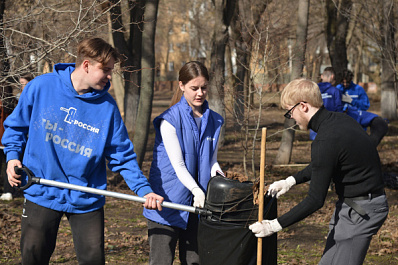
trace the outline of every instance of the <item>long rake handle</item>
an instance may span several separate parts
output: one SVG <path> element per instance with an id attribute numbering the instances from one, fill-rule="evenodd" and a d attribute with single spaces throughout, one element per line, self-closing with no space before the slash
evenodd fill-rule
<path id="1" fill-rule="evenodd" d="M 126 194 L 104 190 L 72 184 L 45 179 L 33 176 L 32 172 L 25 167 L 21 168 L 15 166 L 15 172 L 18 174 L 25 172 L 28 177 L 28 181 L 27 185 L 19 188 L 24 190 L 33 184 L 40 184 L 57 187 L 81 191 L 89 193 L 101 195 L 127 200 L 143 203 L 145 203 L 146 199 L 142 197 Z M 161 204 L 164 207 L 173 209 L 180 210 L 202 215 L 208 216 L 212 215 L 211 211 L 204 208 L 195 207 L 163 201 Z"/>

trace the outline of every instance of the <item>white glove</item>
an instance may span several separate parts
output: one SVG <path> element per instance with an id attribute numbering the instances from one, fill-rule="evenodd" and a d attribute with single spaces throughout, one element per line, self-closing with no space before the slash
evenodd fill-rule
<path id="1" fill-rule="evenodd" d="M 290 176 L 284 180 L 280 180 L 273 183 L 269 186 L 267 194 L 273 197 L 276 195 L 277 200 L 281 195 L 282 195 L 286 193 L 290 188 L 296 184 L 296 181 L 294 177 L 292 176 Z"/>
<path id="2" fill-rule="evenodd" d="M 278 219 L 275 219 L 271 220 L 264 220 L 260 223 L 261 222 L 257 222 L 249 226 L 249 229 L 254 233 L 256 237 L 266 237 L 271 235 L 283 229 L 277 220 Z"/>
<path id="3" fill-rule="evenodd" d="M 352 97 L 347 94 L 343 94 L 342 97 L 342 99 L 340 99 L 344 102 L 346 102 L 350 104 L 352 101 L 353 100 Z"/>
<path id="4" fill-rule="evenodd" d="M 191 190 L 193 191 L 191 191 L 194 196 L 194 201 L 193 205 L 194 207 L 198 207 L 203 208 L 204 206 L 205 199 L 205 195 L 203 191 L 198 187 L 196 187 Z"/>

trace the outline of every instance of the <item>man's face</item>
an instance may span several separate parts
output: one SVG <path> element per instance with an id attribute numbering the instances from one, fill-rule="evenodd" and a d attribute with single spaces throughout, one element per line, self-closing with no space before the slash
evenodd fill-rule
<path id="1" fill-rule="evenodd" d="M 112 70 L 114 69 L 114 65 L 115 61 L 112 57 L 108 63 L 104 65 L 98 62 L 94 61 L 90 61 L 88 67 L 88 76 L 86 76 L 90 79 L 88 80 L 89 84 L 90 87 L 96 90 L 103 90 L 105 86 L 111 79 Z"/>
<path id="2" fill-rule="evenodd" d="M 308 120 L 306 119 L 304 114 L 302 108 L 306 106 L 303 105 L 308 103 L 304 102 L 301 102 L 294 105 L 290 106 L 287 106 L 287 110 L 289 110 L 290 118 L 295 120 L 296 124 L 298 125 L 301 130 L 308 130 Z M 287 114 L 288 113 L 284 114 L 287 115 Z"/>
<path id="3" fill-rule="evenodd" d="M 345 79 L 342 79 L 344 80 L 340 83 L 346 88 L 348 88 L 350 84 L 350 82 Z"/>
<path id="4" fill-rule="evenodd" d="M 190 106 L 194 109 L 201 109 L 201 107 L 205 100 L 207 96 L 207 90 L 208 82 L 205 77 L 200 76 L 191 80 L 187 83 L 184 86 L 180 81 L 180 89 L 184 92 L 184 96 Z"/>

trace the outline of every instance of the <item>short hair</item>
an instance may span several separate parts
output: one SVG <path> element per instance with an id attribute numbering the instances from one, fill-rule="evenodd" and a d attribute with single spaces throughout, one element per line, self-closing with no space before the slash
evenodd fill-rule
<path id="1" fill-rule="evenodd" d="M 346 80 L 347 82 L 351 82 L 353 80 L 353 76 L 354 76 L 352 72 L 353 71 L 351 71 L 347 69 L 345 69 L 342 74 L 342 79 L 340 80 Z"/>
<path id="2" fill-rule="evenodd" d="M 205 65 L 202 63 L 198 61 L 191 61 L 183 65 L 179 72 L 179 76 L 178 80 L 184 85 L 186 84 L 193 79 L 200 76 L 204 77 L 208 82 L 209 80 L 209 76 L 208 71 Z M 170 106 L 171 106 L 177 103 L 181 98 L 183 93 L 182 93 L 181 89 L 177 88 L 176 92 L 175 92 L 171 101 Z"/>
<path id="3" fill-rule="evenodd" d="M 281 96 L 281 104 L 282 108 L 288 108 L 288 106 L 292 106 L 300 102 L 305 102 L 309 103 L 312 107 L 320 108 L 323 104 L 323 102 L 319 87 L 316 83 L 310 80 L 303 78 L 299 78 L 301 79 L 296 79 L 290 82 L 283 90 Z"/>
<path id="4" fill-rule="evenodd" d="M 334 76 L 336 77 L 336 75 L 335 71 L 333 67 L 326 67 L 323 72 L 322 75 L 326 76 L 324 77 L 329 77 L 333 75 Z"/>
<path id="5" fill-rule="evenodd" d="M 27 80 L 28 82 L 32 80 L 33 78 L 34 80 L 34 78 L 33 74 L 29 73 L 25 73 L 21 74 L 19 78 L 22 78 Z"/>
<path id="6" fill-rule="evenodd" d="M 115 48 L 101 38 L 89 38 L 80 42 L 77 47 L 76 67 L 80 66 L 85 59 L 93 60 L 105 65 L 109 62 L 112 57 L 116 62 L 121 61 L 121 55 L 117 52 Z"/>

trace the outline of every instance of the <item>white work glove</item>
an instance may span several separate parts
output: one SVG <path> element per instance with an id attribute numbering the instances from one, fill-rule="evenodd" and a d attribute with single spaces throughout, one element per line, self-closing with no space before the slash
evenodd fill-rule
<path id="1" fill-rule="evenodd" d="M 278 219 L 274 219 L 272 220 L 264 220 L 260 222 L 257 222 L 249 226 L 249 229 L 254 233 L 256 237 L 266 237 L 271 235 L 283 229 L 277 220 Z"/>
<path id="2" fill-rule="evenodd" d="M 286 193 L 290 188 L 296 184 L 296 181 L 294 177 L 292 176 L 290 176 L 284 180 L 280 180 L 275 182 L 270 185 L 266 194 L 273 197 L 276 196 L 277 199 L 282 195 Z"/>
<path id="3" fill-rule="evenodd" d="M 191 190 L 193 191 L 191 191 L 194 196 L 194 201 L 193 205 L 194 207 L 198 207 L 203 208 L 204 206 L 205 199 L 205 195 L 203 191 L 198 187 L 196 187 Z"/>
<path id="4" fill-rule="evenodd" d="M 347 94 L 343 94 L 342 97 L 342 99 L 340 99 L 344 102 L 346 102 L 350 104 L 352 101 L 353 100 L 352 97 Z"/>

